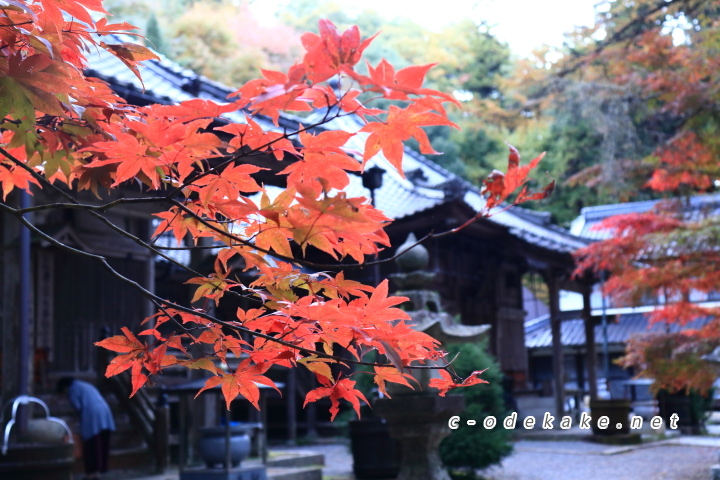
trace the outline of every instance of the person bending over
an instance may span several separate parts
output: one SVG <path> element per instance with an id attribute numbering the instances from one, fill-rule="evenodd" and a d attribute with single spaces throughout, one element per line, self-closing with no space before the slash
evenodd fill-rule
<path id="1" fill-rule="evenodd" d="M 80 421 L 80 433 L 82 440 L 82 448 L 85 471 L 87 480 L 101 479 L 101 473 L 107 473 L 111 432 L 115 430 L 115 424 L 110 408 L 98 390 L 92 384 L 70 377 L 63 377 L 57 384 L 58 393 L 67 394 L 70 402 L 79 415 Z"/>

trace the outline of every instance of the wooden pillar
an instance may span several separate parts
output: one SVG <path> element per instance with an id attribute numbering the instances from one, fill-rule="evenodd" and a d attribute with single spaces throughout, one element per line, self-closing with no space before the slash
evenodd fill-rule
<path id="1" fill-rule="evenodd" d="M 585 382 L 585 376 L 584 367 L 585 363 L 583 360 L 583 356 L 581 350 L 577 348 L 575 355 L 574 354 L 575 368 L 576 382 L 578 386 L 578 390 L 582 390 Z"/>
<path id="2" fill-rule="evenodd" d="M 586 364 L 589 387 L 589 392 L 591 400 L 597 400 L 597 356 L 595 336 L 594 325 L 592 320 L 590 300 L 591 285 L 583 286 L 582 297 L 583 295 L 583 317 L 585 330 L 586 348 Z"/>
<path id="3" fill-rule="evenodd" d="M 149 255 L 145 261 L 144 282 L 144 287 L 151 292 L 156 292 L 155 277 L 155 255 Z M 153 302 L 148 299 L 144 299 L 144 309 L 146 318 L 156 314 L 156 308 Z M 146 221 L 146 227 L 147 235 L 143 238 L 148 241 L 152 236 L 153 230 L 153 226 L 151 221 Z"/>
<path id="4" fill-rule="evenodd" d="M 318 437 L 317 428 L 317 402 L 310 402 L 305 409 L 306 413 L 306 437 L 310 439 L 314 439 Z M 314 373 L 308 372 L 312 374 L 309 376 L 309 387 L 307 391 L 317 388 L 317 380 Z M 304 385 L 308 385 L 306 381 Z"/>
<path id="5" fill-rule="evenodd" d="M 190 424 L 192 420 L 192 414 L 190 406 L 190 402 L 186 393 L 183 392 L 179 394 L 179 410 L 181 413 L 179 417 L 179 443 L 178 462 L 181 473 L 189 463 L 192 456 L 191 449 L 192 448 L 190 436 Z"/>
<path id="6" fill-rule="evenodd" d="M 554 385 L 555 411 L 558 418 L 564 415 L 565 392 L 564 387 L 564 361 L 562 340 L 561 333 L 561 323 L 559 305 L 559 287 L 555 272 L 551 271 L 548 272 L 547 279 L 549 294 L 551 330 L 552 336 L 553 376 Z"/>
<path id="7" fill-rule="evenodd" d="M 155 471 L 158 473 L 165 473 L 169 467 L 170 459 L 170 446 L 169 442 L 170 432 L 170 411 L 166 391 L 162 390 L 157 402 L 155 411 L 154 434 L 155 444 L 154 448 L 155 460 Z"/>
<path id="8" fill-rule="evenodd" d="M 296 406 L 297 386 L 297 368 L 291 368 L 288 372 L 285 396 L 286 400 L 287 422 L 287 443 L 294 446 L 297 442 L 297 410 Z"/>

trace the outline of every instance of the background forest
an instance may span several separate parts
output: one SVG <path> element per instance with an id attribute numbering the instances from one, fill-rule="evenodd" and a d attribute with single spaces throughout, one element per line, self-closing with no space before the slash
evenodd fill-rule
<path id="1" fill-rule="evenodd" d="M 248 0 L 164 0 L 152 3 L 142 0 L 111 0 L 107 5 L 116 18 L 143 27 L 149 45 L 181 64 L 219 82 L 236 85 L 253 78 L 259 68 L 283 69 L 291 65 L 300 53 L 300 32 L 314 30 L 320 18 L 328 18 L 342 28 L 356 23 L 364 34 L 381 33 L 366 53 L 372 64 L 384 57 L 398 68 L 413 64 L 439 63 L 428 78 L 430 88 L 453 92 L 464 106 L 450 113 L 463 130 L 429 129 L 432 142 L 443 154 L 432 158 L 439 164 L 477 184 L 494 168 L 502 168 L 506 160 L 506 141 L 530 156 L 547 150 L 540 175 L 549 175 L 558 182 L 554 196 L 529 207 L 549 211 L 557 223 L 566 227 L 584 206 L 655 198 L 685 193 L 682 182 L 652 177 L 667 184 L 651 190 L 648 177 L 663 162 L 680 162 L 700 158 L 705 168 L 716 171 L 717 123 L 718 2 L 709 0 L 656 0 L 599 2 L 596 8 L 596 24 L 567 33 L 563 48 L 539 47 L 528 59 L 512 56 L 509 46 L 495 39 L 490 26 L 466 20 L 431 30 L 405 18 L 388 18 L 379 11 L 350 9 L 341 2 L 306 0 L 287 2 L 272 25 L 257 19 Z M 700 190 L 715 189 L 711 173 Z"/>

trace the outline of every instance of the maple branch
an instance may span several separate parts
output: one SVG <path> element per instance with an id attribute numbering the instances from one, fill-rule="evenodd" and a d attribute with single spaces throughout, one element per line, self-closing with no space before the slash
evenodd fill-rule
<path id="1" fill-rule="evenodd" d="M 322 268 L 322 265 L 302 259 L 293 258 L 259 247 L 253 243 L 241 237 L 226 231 L 215 225 L 210 221 L 198 215 L 178 200 L 168 199 L 168 201 L 182 210 L 202 224 L 222 236 L 226 238 L 234 241 L 241 245 L 247 246 L 274 257 L 291 263 L 295 263 L 311 267 L 317 267 Z M 337 267 L 337 265 L 333 265 L 333 267 Z"/>
<path id="2" fill-rule="evenodd" d="M 119 205 L 128 204 L 157 203 L 165 201 L 165 197 L 148 197 L 146 198 L 124 198 L 115 200 L 101 205 L 97 205 L 77 203 L 51 203 L 33 206 L 16 210 L 17 212 L 22 214 L 35 212 L 49 209 L 60 208 L 90 210 L 98 210 L 103 211 L 108 210 Z"/>
<path id="3" fill-rule="evenodd" d="M 43 176 L 8 152 L 4 148 L 0 147 L 0 153 L 13 163 L 26 171 L 37 180 L 43 183 L 55 192 L 65 198 L 72 203 L 80 203 L 75 198 L 55 185 Z"/>
<path id="4" fill-rule="evenodd" d="M 201 217 L 177 200 L 169 200 L 175 205 L 204 225 L 220 235 L 231 240 L 236 241 L 240 245 L 248 246 L 252 248 L 282 260 L 293 263 L 320 270 L 334 269 L 338 268 L 339 264 L 327 264 L 319 263 L 297 258 L 289 257 L 257 246 L 253 243 L 234 234 L 227 232 L 216 226 L 207 220 Z M 385 258 L 381 260 L 369 261 L 361 263 L 350 263 L 339 265 L 344 269 L 354 269 L 383 264 L 393 261 L 414 247 L 428 240 L 439 238 L 456 233 L 474 223 L 484 218 L 488 218 L 489 214 L 487 210 L 483 210 L 459 226 L 449 230 L 437 233 L 432 231 L 404 249 L 398 251 L 390 257 Z M 503 208 L 500 212 L 504 211 L 516 205 L 515 203 Z"/>
<path id="5" fill-rule="evenodd" d="M 118 199 L 105 205 L 96 206 L 81 204 L 76 199 L 66 192 L 56 187 L 43 176 L 36 172 L 25 164 L 0 147 L 0 152 L 13 162 L 31 173 L 42 182 L 53 187 L 55 191 L 73 203 L 66 204 L 53 204 L 67 208 L 83 209 L 117 233 L 129 239 L 172 264 L 199 277 L 209 278 L 207 276 L 178 261 L 134 235 L 119 227 L 95 210 L 102 210 L 116 206 L 125 203 L 141 203 L 141 199 L 136 198 L 132 199 Z M 24 209 L 15 209 L 6 205 L 2 204 L 5 207 L 21 218 L 23 213 L 35 210 L 31 207 Z M 167 201 L 164 197 L 156 197 L 147 199 L 148 202 Z M 239 293 L 231 290 L 226 291 L 231 295 L 240 298 L 247 298 Z"/>
<path id="6" fill-rule="evenodd" d="M 232 244 L 222 244 L 222 246 L 216 245 L 197 245 L 181 247 L 162 246 L 154 244 L 155 248 L 162 250 L 184 251 L 201 250 L 213 250 L 224 247 L 238 247 L 243 245 L 238 243 Z"/>
<path id="7" fill-rule="evenodd" d="M 380 125 L 409 129 L 430 125 L 452 125 L 441 103 L 453 100 L 451 95 L 420 87 L 431 64 L 398 71 L 383 60 L 366 78 L 353 70 L 371 39 L 362 40 L 356 26 L 341 35 L 330 21 L 320 21 L 320 35 L 306 42 L 307 57 L 284 77 L 267 74 L 259 89 L 250 81 L 228 105 L 201 99 L 186 101 L 175 110 L 131 105 L 82 70 L 89 46 L 109 51 L 143 81 L 139 71 L 142 60 L 156 57 L 149 49 L 128 43 L 108 45 L 96 38 L 133 27 L 127 24 L 108 25 L 107 19 L 92 20 L 101 3 L 84 0 L 48 0 L 48 8 L 38 10 L 14 1 L 5 13 L 10 38 L 18 38 L 17 46 L 2 50 L 13 57 L 3 72 L 16 83 L 4 95 L 11 104 L 9 119 L 0 119 L 0 126 L 30 125 L 24 129 L 5 128 L 0 153 L 0 176 L 5 197 L 14 190 L 37 194 L 36 184 L 45 197 L 31 206 L 0 201 L 0 213 L 18 217 L 21 231 L 29 231 L 64 255 L 80 255 L 140 300 L 154 306 L 142 342 L 125 326 L 122 335 L 95 344 L 118 352 L 106 374 L 111 376 L 132 367 L 132 397 L 152 375 L 173 364 L 191 368 L 207 368 L 206 355 L 226 366 L 230 356 L 242 357 L 235 374 L 208 367 L 215 376 L 198 393 L 222 382 L 227 406 L 238 393 L 258 407 L 251 380 L 273 385 L 264 372 L 273 364 L 317 370 L 319 362 L 394 368 L 407 375 L 409 369 L 453 370 L 438 342 L 423 334 L 408 334 L 412 324 L 396 306 L 403 299 L 388 297 L 387 281 L 376 288 L 324 272 L 302 273 L 299 265 L 322 266 L 302 259 L 308 246 L 361 267 L 366 253 L 380 252 L 387 240 L 384 217 L 360 198 L 317 197 L 316 186 L 343 191 L 345 175 L 358 171 L 373 148 L 369 141 L 362 158 L 351 152 L 346 140 L 355 133 L 332 128 L 340 116 L 357 115 L 386 143 L 378 144 L 398 170 L 402 169 L 395 155 L 404 142 L 402 133 Z M 84 210 L 83 217 L 97 219 L 108 234 L 118 238 L 131 250 L 140 248 L 148 263 L 161 258 L 197 276 L 186 283 L 200 284 L 191 300 L 182 296 L 177 303 L 164 300 L 143 280 L 134 280 L 112 266 L 112 254 L 76 246 L 52 236 L 47 223 L 32 218 L 31 212 L 47 212 L 54 218 L 60 209 Z M 173 236 L 190 251 L 189 238 L 211 240 L 199 248 L 214 248 L 215 273 L 205 276 L 167 254 L 180 248 L 154 246 Z M 348 399 L 356 409 L 364 398 L 349 379 L 327 375 L 333 386 L 331 414 L 334 419 L 339 398 Z M 156 212 L 164 221 L 159 228 L 138 233 L 115 222 L 114 213 L 132 215 L 122 204 L 142 215 L 146 227 Z M 242 310 L 229 318 L 213 309 L 225 295 L 252 296 L 262 307 Z M 268 174 L 289 189 L 279 201 L 255 202 L 250 193 L 264 190 L 260 185 Z M 386 110 L 364 107 L 356 96 L 373 91 L 408 102 Z M 331 89 L 328 73 L 346 74 L 361 86 L 342 97 Z M 289 116 L 279 119 L 280 112 L 295 109 L 296 101 L 316 113 L 312 120 Z M 234 262 L 244 262 L 246 269 L 257 268 L 257 281 L 244 286 Z M 110 198 L 85 199 L 85 187 L 98 195 L 97 187 L 111 191 Z M 12 145 L 33 145 L 34 153 L 11 155 Z M 309 156 L 315 153 L 327 157 L 333 170 L 326 170 Z M 228 110 L 245 117 L 238 124 L 219 118 Z M 456 375 L 441 371 L 444 395 Z M 277 127 L 256 126 L 251 118 L 271 118 Z M 308 395 L 306 403 L 328 395 L 325 386 Z M 423 103 L 408 96 L 436 97 L 439 103 Z M 18 26 L 30 17 L 38 28 L 27 30 Z M 58 30 L 70 39 L 58 52 Z M 144 198 L 119 199 L 128 189 Z M 391 120 L 373 122 L 368 117 L 386 114 Z M 352 318 L 364 319 L 364 327 L 355 330 Z M 325 323 L 336 309 L 340 314 L 337 322 Z M 225 126 L 214 132 L 209 125 L 220 120 Z M 393 383 L 392 377 L 377 372 L 378 379 Z M 413 134 L 425 149 L 430 140 Z M 333 356 L 332 345 L 349 350 Z M 415 113 L 423 113 L 429 118 L 415 121 Z M 166 321 L 168 329 L 167 336 L 158 331 Z M 264 170 L 274 158 L 284 161 Z M 275 268 L 270 256 L 283 260 Z M 301 235 L 306 222 L 311 230 Z M 170 347 L 177 358 L 165 352 Z"/>
<path id="8" fill-rule="evenodd" d="M 182 184 L 176 187 L 167 194 L 166 199 L 170 199 L 182 191 L 182 189 L 190 186 L 195 182 L 208 175 L 215 172 L 224 167 L 253 153 L 264 154 L 263 150 L 282 140 L 290 140 L 290 138 L 318 127 L 326 123 L 328 121 L 324 119 L 319 122 L 300 128 L 289 133 L 285 132 L 281 136 L 262 145 L 248 152 L 243 151 L 242 147 L 238 149 L 238 153 L 233 153 L 230 157 L 216 165 L 213 166 L 191 178 L 186 179 Z M 338 114 L 335 118 L 339 118 Z"/>
<path id="9" fill-rule="evenodd" d="M 152 246 L 121 228 L 117 226 L 105 217 L 94 210 L 102 210 L 111 208 L 124 203 L 141 203 L 144 199 L 135 198 L 131 199 L 118 199 L 109 203 L 104 205 L 96 206 L 82 204 L 70 194 L 57 187 L 47 179 L 5 150 L 0 146 L 0 152 L 13 163 L 29 172 L 32 176 L 51 188 L 57 193 L 68 200 L 70 204 L 50 204 L 69 208 L 75 208 L 84 210 L 118 233 L 130 239 L 172 263 L 187 269 L 194 274 L 201 275 L 169 257 L 163 253 L 154 249 Z M 12 209 L 17 213 L 21 214 L 27 212 L 34 211 L 33 206 L 25 209 Z M 166 201 L 165 197 L 153 197 L 146 200 L 152 203 L 161 201 Z"/>
<path id="10" fill-rule="evenodd" d="M 14 27 L 32 24 L 35 23 L 31 20 L 27 21 L 18 23 L 5 23 L 1 25 L 0 24 L 0 28 Z M 5 13 L 5 9 L 1 9 L 4 11 Z"/>
<path id="11" fill-rule="evenodd" d="M 115 277 L 134 288 L 155 304 L 159 303 L 212 322 L 240 333 L 244 333 L 273 342 L 298 351 L 307 355 L 315 355 L 319 357 L 356 365 L 386 367 L 396 367 L 391 363 L 365 362 L 358 360 L 354 360 L 299 346 L 289 342 L 219 319 L 205 312 L 163 299 L 133 280 L 126 277 L 113 268 L 104 256 L 83 251 L 72 247 L 47 234 L 17 212 L 17 210 L 1 202 L 0 209 L 16 217 L 26 227 L 53 245 L 57 247 L 72 253 L 94 259 L 101 263 L 105 269 Z M 402 367 L 415 370 L 437 370 L 448 369 L 450 362 L 445 365 L 408 365 Z"/>
<path id="12" fill-rule="evenodd" d="M 353 114 L 353 112 L 347 113 L 343 113 L 340 109 L 332 118 L 328 117 L 330 110 L 339 104 L 337 103 L 329 108 L 322 120 L 290 132 L 285 131 L 283 135 L 260 146 L 250 151 L 243 151 L 241 146 L 236 153 L 230 155 L 227 159 L 203 172 L 198 173 L 194 177 L 186 179 L 183 183 L 168 193 L 166 198 L 170 199 L 194 182 L 238 160 L 256 154 L 260 156 L 265 155 L 263 150 L 282 140 L 288 140 L 300 134 L 317 128 L 323 125 L 332 119 L 339 118 Z M 252 114 L 251 118 L 257 115 Z"/>

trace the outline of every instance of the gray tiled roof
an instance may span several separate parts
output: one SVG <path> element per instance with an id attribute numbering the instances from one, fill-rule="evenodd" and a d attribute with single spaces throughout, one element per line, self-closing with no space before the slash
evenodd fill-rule
<path id="1" fill-rule="evenodd" d="M 149 103 L 173 104 L 197 98 L 225 102 L 234 89 L 211 80 L 182 67 L 159 54 L 160 60 L 151 60 L 143 62 L 138 68 L 142 77 L 142 83 L 130 69 L 114 56 L 104 50 L 98 49 L 88 54 L 88 67 L 85 72 L 91 76 L 95 76 L 106 81 L 122 96 L 132 95 L 144 99 Z M 224 115 L 229 121 L 244 123 L 246 118 L 241 112 Z M 114 35 L 109 35 L 107 43 L 132 41 L 133 40 Z M 263 128 L 277 128 L 267 119 L 260 117 L 256 119 Z"/>
<path id="2" fill-rule="evenodd" d="M 115 88 L 119 87 L 142 92 L 144 82 L 144 93 L 159 103 L 171 103 L 189 100 L 196 97 L 186 91 L 195 76 L 191 71 L 183 69 L 178 65 L 170 62 L 162 62 L 153 60 L 144 62 L 139 68 L 143 79 L 142 83 L 128 67 L 115 57 L 103 50 L 99 49 L 88 53 L 88 66 L 86 73 L 91 76 L 97 76 L 109 82 Z M 107 43 L 126 41 L 126 39 L 111 35 Z"/>
<path id="3" fill-rule="evenodd" d="M 376 192 L 378 208 L 384 210 L 389 217 L 398 220 L 448 202 L 460 200 L 476 211 L 480 211 L 485 206 L 486 202 L 479 188 L 415 152 L 406 148 L 403 160 L 403 169 L 407 177 L 402 178 L 383 155 L 379 154 L 368 161 L 367 167 L 377 166 L 386 171 L 382 187 Z M 551 224 L 548 215 L 513 206 L 508 210 L 497 209 L 489 221 L 506 227 L 510 234 L 532 244 L 549 250 L 561 252 L 571 252 L 588 244 L 586 240 L 572 235 L 566 230 Z M 348 131 L 356 131 L 361 127 L 355 118 L 347 116 L 334 120 L 333 126 Z M 364 149 L 364 134 L 358 134 L 349 141 L 351 147 L 359 151 Z M 370 195 L 362 186 L 358 178 L 350 187 L 351 194 Z"/>
<path id="4" fill-rule="evenodd" d="M 569 231 L 578 236 L 592 240 L 598 240 L 608 238 L 611 234 L 606 230 L 601 230 L 597 228 L 601 222 L 607 218 L 618 215 L 648 212 L 658 204 L 658 200 L 631 202 L 596 206 L 583 208 L 579 217 L 574 220 Z M 688 219 L 697 218 L 701 215 L 720 215 L 720 192 L 715 194 L 699 195 L 688 198 L 685 210 L 686 215 Z"/>
<path id="5" fill-rule="evenodd" d="M 651 332 L 660 333 L 665 332 L 667 327 L 671 332 L 676 332 L 682 329 L 699 328 L 708 323 L 709 319 L 702 319 L 696 320 L 684 326 L 676 325 L 656 324 L 651 327 L 645 314 L 641 313 L 632 313 L 615 316 L 609 316 L 607 328 L 609 344 L 625 344 L 631 335 Z M 525 344 L 528 349 L 548 348 L 552 346 L 552 338 L 549 314 L 525 323 Z M 561 324 L 561 337 L 563 346 L 585 346 L 585 336 L 584 323 L 582 319 L 576 318 L 575 319 L 563 320 Z M 595 340 L 598 345 L 603 341 L 601 325 L 595 325 Z"/>
<path id="6" fill-rule="evenodd" d="M 393 219 L 401 219 L 452 201 L 462 201 L 476 211 L 481 210 L 486 202 L 478 188 L 415 152 L 406 148 L 403 163 L 403 169 L 409 177 L 404 179 L 380 153 L 369 161 L 367 167 L 377 165 L 386 171 L 381 188 L 376 191 L 377 206 Z M 124 64 L 108 53 L 101 50 L 89 57 L 88 73 L 106 80 L 122 95 L 131 94 L 146 98 L 148 102 L 173 103 L 200 97 L 222 102 L 233 90 L 183 68 L 167 59 L 146 61 L 140 69 L 145 89 L 137 78 Z M 522 240 L 551 251 L 570 252 L 587 244 L 585 240 L 549 223 L 549 217 L 523 209 L 512 208 L 504 211 L 499 210 L 489 221 L 507 228 L 510 234 Z M 360 125 L 354 117 L 348 116 L 334 119 L 331 127 L 352 131 L 359 131 Z M 349 191 L 351 195 L 369 197 L 369 191 L 363 187 L 360 176 L 351 176 Z M 365 134 L 359 134 L 351 138 L 347 146 L 357 151 L 363 151 Z M 239 112 L 226 115 L 229 121 L 244 122 L 244 116 Z M 276 128 L 268 119 L 255 118 L 266 129 Z M 299 119 L 291 116 L 284 116 L 280 121 L 292 122 L 296 125 Z M 108 41 L 124 41 L 116 37 Z"/>

